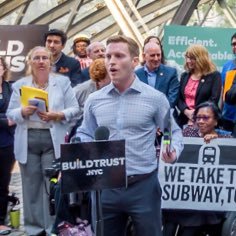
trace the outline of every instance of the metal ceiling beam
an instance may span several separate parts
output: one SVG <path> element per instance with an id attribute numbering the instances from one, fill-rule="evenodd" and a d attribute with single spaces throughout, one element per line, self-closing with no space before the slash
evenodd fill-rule
<path id="1" fill-rule="evenodd" d="M 2 3 L 0 5 L 1 12 L 0 13 L 0 19 L 6 16 L 14 11 L 23 5 L 24 5 L 31 2 L 32 1 L 34 0 L 12 0 L 10 1 L 5 1 Z"/>
<path id="2" fill-rule="evenodd" d="M 59 5 L 55 7 L 43 14 L 33 20 L 27 23 L 30 24 L 50 24 L 57 20 L 58 19 L 68 14 L 69 14 L 70 10 L 73 6 L 74 2 L 74 0 L 67 0 L 67 1 L 62 3 Z"/>
<path id="3" fill-rule="evenodd" d="M 175 14 L 171 22 L 171 24 L 186 25 L 191 17 L 198 4 L 201 1 L 199 0 L 183 0 Z"/>
<path id="4" fill-rule="evenodd" d="M 28 8 L 31 2 L 30 0 L 28 3 L 25 3 L 24 7 L 21 8 L 19 13 L 18 14 L 18 15 L 15 21 L 15 25 L 20 25 Z"/>
<path id="5" fill-rule="evenodd" d="M 113 17 L 123 33 L 124 34 L 136 40 L 136 41 L 139 45 L 140 49 L 142 47 L 143 43 L 143 37 L 139 31 L 133 20 L 128 13 L 121 1 L 111 0 L 104 0 Z"/>
<path id="6" fill-rule="evenodd" d="M 162 9 L 163 9 L 174 3 L 179 2 L 175 0 L 156 0 L 138 9 L 138 12 L 142 18 L 153 13 L 153 19 L 145 23 L 151 30 L 158 25 L 162 24 L 172 17 L 173 17 L 176 7 L 167 12 L 160 16 L 156 17 L 154 16 L 157 11 L 162 13 Z M 68 31 L 67 34 L 69 38 L 86 29 L 101 21 L 111 15 L 106 6 L 103 6 L 95 12 L 74 23 L 73 22 L 75 18 L 75 14 L 81 13 L 78 11 L 71 15 L 69 22 L 66 27 Z M 51 24 L 56 20 L 70 13 L 71 9 L 75 9 L 74 3 L 77 2 L 77 6 L 79 6 L 78 0 L 68 0 L 64 2 L 38 17 L 30 22 L 28 24 Z M 201 2 L 201 3 L 210 2 L 210 0 L 183 0 L 180 4 L 179 9 L 176 14 L 172 21 L 176 19 L 177 19 L 181 20 L 180 15 L 178 19 L 177 16 L 179 10 L 182 15 L 182 23 L 184 23 L 183 18 L 190 18 L 190 11 L 184 12 L 189 9 L 193 12 L 198 3 Z M 12 0 L 10 1 L 5 1 L 0 4 L 1 13 L 0 14 L 0 18 L 12 12 L 18 8 L 25 5 L 29 5 L 33 0 Z M 102 40 L 110 35 L 119 31 L 120 29 L 118 25 L 115 23 L 106 28 L 102 31 L 92 37 L 93 38 Z M 23 14 L 17 18 L 17 22 L 19 25 L 27 8 L 26 6 L 22 11 Z M 132 20 L 136 21 L 137 19 L 134 14 L 130 14 Z M 89 3 L 92 0 L 84 0 L 83 4 Z M 143 33 L 144 32 L 139 26 L 139 31 Z M 136 4 L 137 3 L 141 0 L 137 0 Z M 180 9 L 185 9 L 185 11 L 183 10 Z"/>
<path id="7" fill-rule="evenodd" d="M 177 7 L 173 9 L 172 9 L 165 13 L 159 16 L 157 16 L 151 20 L 147 22 L 146 23 L 149 29 L 153 29 L 154 28 L 158 25 L 160 25 L 162 24 L 173 17 L 177 8 Z M 119 31 L 119 28 L 116 23 L 115 23 L 111 25 L 104 30 L 93 36 L 91 40 L 94 41 L 101 41 L 109 37 L 109 36 L 114 34 Z M 144 29 L 142 27 L 138 27 L 138 28 L 142 34 L 144 33 Z"/>
<path id="8" fill-rule="evenodd" d="M 78 33 L 76 32 L 78 32 L 82 31 L 86 29 L 92 25 L 102 20 L 111 15 L 109 10 L 108 10 L 106 6 L 105 6 L 101 8 L 80 20 L 80 21 L 75 22 L 70 28 L 67 35 L 69 39 L 71 37 L 72 37 Z"/>
<path id="9" fill-rule="evenodd" d="M 138 3 L 139 5 L 140 0 L 134 0 L 133 5 L 134 3 L 136 10 L 138 7 Z M 131 17 L 133 17 L 134 14 L 130 8 L 126 10 L 128 11 L 128 12 Z M 121 34 L 123 32 L 119 31 L 118 34 Z M 127 0 L 121 0 L 123 2 Z"/>
<path id="10" fill-rule="evenodd" d="M 206 19 L 209 14 L 209 13 L 216 1 L 217 0 L 214 0 L 210 2 L 207 10 L 204 15 L 202 20 L 200 21 L 199 25 L 202 26 Z"/>
<path id="11" fill-rule="evenodd" d="M 146 35 L 149 31 L 149 30 L 143 19 L 139 13 L 136 7 L 133 3 L 132 0 L 126 0 L 129 6 L 129 8 L 133 14 L 134 14 L 138 21 L 141 25 L 143 28 L 145 32 Z M 130 12 L 129 13 L 130 15 Z"/>
<path id="12" fill-rule="evenodd" d="M 75 18 L 77 14 L 77 13 L 82 5 L 83 4 L 83 0 L 77 1 L 79 0 L 75 0 L 74 3 L 74 4 L 70 11 L 70 15 L 66 25 L 64 29 L 65 32 L 67 33 Z"/>
<path id="13" fill-rule="evenodd" d="M 236 27 L 236 19 L 235 15 L 229 7 L 225 1 L 226 0 L 217 0 L 223 12 L 229 21 L 232 26 L 235 27 Z"/>
<path id="14" fill-rule="evenodd" d="M 175 13 L 179 6 L 176 4 L 173 8 L 166 12 L 161 15 L 155 17 L 151 20 L 147 22 L 146 23 L 149 29 L 153 29 L 154 28 L 158 25 L 164 25 L 166 22 L 171 20 L 175 14 Z M 176 2 L 176 0 L 166 0 L 162 1 L 155 1 L 139 9 L 139 12 L 142 17 L 146 17 L 145 16 L 155 12 L 156 12 L 158 8 L 160 11 L 160 8 L 166 7 L 172 3 Z M 102 41 L 112 35 L 116 33 L 120 30 L 117 24 L 113 23 L 100 32 L 92 36 L 91 39 L 93 41 Z M 82 20 L 82 21 L 76 23 L 79 28 L 79 29 L 76 30 L 80 31 L 84 29 L 83 28 L 88 22 Z M 205 4 L 210 2 L 212 0 L 203 0 L 199 3 L 201 4 Z M 68 32 L 68 36 L 73 32 L 74 28 L 71 29 L 73 30 Z M 139 27 L 140 32 L 144 34 L 144 32 L 141 27 L 140 29 Z M 91 19 L 90 23 L 92 24 L 96 23 Z M 82 23 L 83 23 L 83 27 L 81 28 L 80 29 L 81 24 Z M 101 12 L 106 12 L 107 9 L 104 10 Z M 100 15 L 99 13 L 98 16 Z"/>
<path id="15" fill-rule="evenodd" d="M 74 23 L 74 24 L 70 26 L 67 33 L 69 39 L 75 35 L 79 32 L 84 30 L 94 24 L 104 19 L 109 16 L 110 16 L 110 12 L 105 5 L 103 7 L 99 9 L 95 12 Z M 58 19 L 68 14 L 69 14 L 70 10 L 73 5 L 73 0 L 68 0 L 63 3 L 45 13 L 33 20 L 28 23 L 31 24 L 50 24 L 57 20 Z M 139 13 L 142 17 L 155 12 L 158 9 L 165 7 L 174 2 L 176 2 L 176 0 L 163 0 L 159 1 L 155 1 L 142 7 L 138 9 Z M 84 5 L 90 1 L 86 0 L 88 1 L 84 1 Z"/>
<path id="16" fill-rule="evenodd" d="M 68 32 L 67 36 L 70 38 L 74 36 L 77 32 L 80 32 L 84 30 L 98 22 L 104 19 L 109 16 L 110 16 L 110 13 L 106 6 L 79 21 L 75 22 L 71 28 Z M 168 6 L 170 4 L 176 2 L 176 0 L 163 0 L 159 1 L 155 1 L 142 7 L 138 9 L 139 13 L 142 17 L 144 17 L 148 15 L 157 11 L 157 9 Z M 109 26 L 107 28 L 103 30 L 103 31 L 109 28 L 114 28 Z M 132 14 L 132 19 L 135 19 L 133 15 Z M 119 28 L 117 25 L 117 30 L 118 32 Z"/>
<path id="17" fill-rule="evenodd" d="M 155 13 L 156 11 L 166 7 L 169 5 L 170 5 L 176 2 L 178 0 L 161 0 L 157 1 L 157 0 L 153 2 L 146 5 L 141 8 L 138 9 L 139 12 L 141 16 L 145 16 L 151 13 Z"/>

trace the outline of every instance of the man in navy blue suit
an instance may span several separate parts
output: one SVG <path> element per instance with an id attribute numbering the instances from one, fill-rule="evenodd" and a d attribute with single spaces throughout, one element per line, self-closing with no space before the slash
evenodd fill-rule
<path id="1" fill-rule="evenodd" d="M 52 69 L 53 71 L 64 75 L 70 78 L 71 84 L 72 88 L 73 87 L 77 84 L 83 82 L 81 78 L 81 69 L 79 61 L 75 59 L 64 54 L 62 51 L 65 45 L 67 40 L 67 36 L 66 35 L 63 31 L 56 29 L 52 29 L 50 30 L 44 34 L 44 38 L 45 46 L 49 51 L 51 51 L 53 59 Z"/>
<path id="2" fill-rule="evenodd" d="M 157 43 L 150 42 L 145 45 L 144 48 L 143 54 L 143 58 L 145 62 L 144 66 L 143 66 L 135 71 L 136 75 L 138 76 L 141 81 L 164 93 L 166 95 L 172 109 L 173 108 L 174 108 L 176 104 L 178 99 L 179 89 L 179 83 L 176 69 L 165 65 L 161 64 L 161 54 L 162 56 L 160 45 L 155 44 Z"/>

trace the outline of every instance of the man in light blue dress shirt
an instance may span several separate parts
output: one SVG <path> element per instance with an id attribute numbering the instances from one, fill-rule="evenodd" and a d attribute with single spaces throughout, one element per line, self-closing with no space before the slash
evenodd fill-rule
<path id="1" fill-rule="evenodd" d="M 157 127 L 163 131 L 166 124 L 165 118 L 169 111 L 170 107 L 169 103 L 165 95 L 142 82 L 135 76 L 134 69 L 138 62 L 139 50 L 137 43 L 130 38 L 121 35 L 112 37 L 107 40 L 106 56 L 105 59 L 106 67 L 111 79 L 112 83 L 98 91 L 91 94 L 86 102 L 84 112 L 84 119 L 82 125 L 77 131 L 77 135 L 84 141 L 90 141 L 94 139 L 94 132 L 98 126 L 106 126 L 110 132 L 110 140 L 126 139 L 126 173 L 129 187 L 125 188 L 102 190 L 102 200 L 104 229 L 104 236 L 119 236 L 124 235 L 125 227 L 128 215 L 132 218 L 137 236 L 161 236 L 161 191 L 157 175 L 157 165 L 156 152 L 154 143 Z M 174 162 L 179 155 L 182 149 L 181 141 L 182 137 L 180 128 L 174 125 L 173 132 L 178 136 L 172 144 L 173 149 L 163 153 L 163 159 L 168 163 Z"/>

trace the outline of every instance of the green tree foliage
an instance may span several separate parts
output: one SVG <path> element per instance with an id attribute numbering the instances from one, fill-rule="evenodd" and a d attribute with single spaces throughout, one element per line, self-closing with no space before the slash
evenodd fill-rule
<path id="1" fill-rule="evenodd" d="M 217 0 L 215 2 L 209 12 L 209 7 L 212 2 L 213 1 L 209 2 L 204 4 L 200 4 L 194 13 L 189 22 L 188 25 L 200 25 L 203 20 L 204 20 L 203 25 L 202 23 L 203 26 L 220 27 L 227 28 L 232 26 L 227 18 Z M 226 3 L 231 10 L 234 14 L 236 17 L 236 0 L 225 0 Z M 207 17 L 205 18 L 206 13 Z"/>

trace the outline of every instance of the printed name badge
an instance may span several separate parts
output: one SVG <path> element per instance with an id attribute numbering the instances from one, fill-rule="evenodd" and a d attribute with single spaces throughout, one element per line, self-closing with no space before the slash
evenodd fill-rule
<path id="1" fill-rule="evenodd" d="M 65 193 L 80 191 L 86 191 L 125 187 L 126 185 L 125 157 L 125 140 L 119 140 L 117 141 L 101 141 L 80 143 L 66 144 L 61 145 L 61 159 L 62 181 L 62 192 Z"/>
<path id="2" fill-rule="evenodd" d="M 236 160 L 235 156 L 236 150 L 236 144 L 235 139 L 231 139 L 225 138 L 212 140 L 209 144 L 204 143 L 203 138 L 184 138 L 184 149 L 179 158 L 177 163 L 173 164 L 167 164 L 160 160 L 159 171 L 159 177 L 162 188 L 162 208 L 169 209 L 192 209 L 199 210 L 222 211 L 236 211 L 235 205 L 236 203 Z"/>

